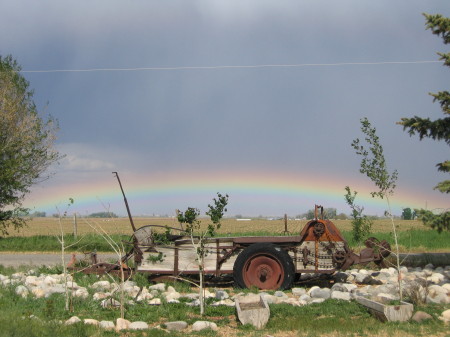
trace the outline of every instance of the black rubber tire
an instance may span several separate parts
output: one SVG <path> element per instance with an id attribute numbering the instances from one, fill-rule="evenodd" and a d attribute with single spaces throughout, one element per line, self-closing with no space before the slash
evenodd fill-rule
<path id="1" fill-rule="evenodd" d="M 281 289 L 289 289 L 292 285 L 295 275 L 295 268 L 292 259 L 287 252 L 271 243 L 255 243 L 244 249 L 238 256 L 234 264 L 233 271 L 233 275 L 235 286 L 239 288 L 248 288 L 255 286 L 260 289 L 266 289 L 266 288 L 253 284 L 249 284 L 249 281 L 245 282 L 246 267 L 248 269 L 253 259 L 258 258 L 268 258 L 275 261 L 282 271 L 282 275 L 279 275 L 280 279 L 275 283 L 278 285 L 276 289 L 272 288 L 272 290 Z"/>

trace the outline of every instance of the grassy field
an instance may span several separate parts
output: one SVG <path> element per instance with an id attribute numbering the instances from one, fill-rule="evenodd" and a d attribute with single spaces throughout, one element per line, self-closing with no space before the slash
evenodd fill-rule
<path id="1" fill-rule="evenodd" d="M 29 222 L 27 227 L 5 238 L 0 238 L 0 251 L 60 251 L 60 246 L 56 237 L 60 232 L 59 218 L 36 218 Z M 129 222 L 128 218 L 104 219 L 92 218 L 82 218 L 77 220 L 77 228 L 79 243 L 70 248 L 70 251 L 110 251 L 111 249 L 102 237 L 97 235 L 93 227 L 103 230 L 113 237 L 116 242 L 129 241 L 133 231 Z M 450 252 L 450 232 L 444 232 L 440 234 L 423 226 L 420 221 L 411 221 L 399 220 L 395 222 L 398 227 L 400 252 Z M 217 236 L 245 236 L 254 235 L 259 236 L 284 235 L 284 220 L 275 220 L 253 219 L 249 221 L 238 221 L 234 219 L 225 219 L 219 231 Z M 389 220 L 375 220 L 372 235 L 381 240 L 385 239 L 393 245 L 394 240 L 391 234 L 392 228 Z M 179 224 L 172 218 L 136 218 L 134 221 L 137 228 L 146 225 L 156 225 L 180 228 Z M 336 220 L 334 222 L 352 248 L 357 248 L 360 244 L 352 241 L 351 224 L 350 220 Z M 66 238 L 66 244 L 70 245 L 76 241 L 72 235 L 74 230 L 73 219 L 63 218 L 61 222 Z M 288 226 L 289 235 L 297 235 L 308 221 L 304 220 L 298 221 L 290 220 Z M 202 224 L 207 224 L 205 219 Z M 163 231 L 164 227 L 158 228 Z"/>
<path id="2" fill-rule="evenodd" d="M 259 331 L 250 326 L 239 324 L 236 319 L 235 308 L 222 306 L 218 307 L 207 306 L 204 317 L 199 315 L 199 308 L 185 306 L 186 298 L 178 304 L 169 304 L 163 301 L 161 306 L 153 306 L 140 303 L 126 306 L 125 318 L 131 321 L 146 321 L 152 330 L 140 332 L 126 332 L 118 333 L 105 331 L 98 328 L 80 323 L 70 326 L 59 324 L 74 315 L 82 319 L 87 318 L 115 321 L 120 315 L 118 309 L 104 309 L 90 295 L 87 299 L 73 298 L 73 312 L 64 311 L 64 297 L 59 294 L 54 294 L 47 298 L 22 297 L 16 294 L 14 286 L 0 288 L 0 336 L 129 336 L 197 336 L 244 337 L 275 336 L 279 337 L 296 336 L 326 336 L 330 337 L 349 336 L 387 336 L 391 337 L 410 336 L 447 336 L 448 328 L 437 318 L 446 307 L 442 305 L 430 305 L 415 308 L 431 314 L 433 319 L 420 324 L 412 322 L 398 323 L 382 323 L 369 314 L 367 310 L 355 302 L 328 300 L 322 303 L 298 307 L 285 304 L 270 305 L 271 317 L 265 329 Z M 219 327 L 219 332 L 208 331 L 198 332 L 187 331 L 170 333 L 157 329 L 156 326 L 165 322 L 182 320 L 191 324 L 198 320 L 214 321 Z M 74 274 L 75 280 L 78 285 L 86 287 L 99 279 L 93 275 Z M 174 287 L 181 293 L 198 291 L 183 283 L 175 283 Z M 135 280 L 139 286 L 148 286 L 146 279 L 142 277 Z M 8 275 L 14 270 L 0 267 L 0 274 Z M 230 295 L 242 290 L 226 288 Z M 43 269 L 39 272 L 50 273 L 55 271 Z M 35 319 L 29 319 L 29 315 L 34 315 Z M 88 288 L 92 296 L 93 290 Z"/>
<path id="3" fill-rule="evenodd" d="M 251 221 L 239 221 L 233 218 L 225 218 L 222 222 L 222 226 L 218 232 L 220 236 L 235 233 L 272 233 L 282 235 L 285 229 L 283 220 L 252 219 Z M 97 218 L 78 218 L 77 221 L 78 234 L 95 233 L 91 226 L 100 226 L 110 234 L 118 234 L 131 235 L 133 232 L 128 218 L 118 218 L 107 219 Z M 14 236 L 57 235 L 60 230 L 58 218 L 34 218 L 28 224 L 28 226 L 17 233 L 13 232 L 10 234 Z M 136 229 L 145 225 L 155 225 L 168 226 L 177 228 L 181 227 L 175 218 L 144 218 L 138 217 L 134 219 Z M 421 223 L 421 221 L 415 220 L 396 220 L 395 223 L 399 232 L 413 229 L 430 230 Z M 392 226 L 389 219 L 383 219 L 379 220 L 375 220 L 372 229 L 373 232 L 388 232 L 392 231 Z M 299 233 L 308 221 L 306 220 L 288 220 L 287 225 L 288 230 L 291 234 L 295 234 Z M 350 220 L 332 220 L 340 231 L 351 231 L 352 227 Z M 74 227 L 74 222 L 72 218 L 63 218 L 61 222 L 65 233 L 73 233 Z M 202 224 L 207 225 L 207 220 L 202 218 Z"/>
<path id="4" fill-rule="evenodd" d="M 235 308 L 207 306 L 205 315 L 200 317 L 198 308 L 187 307 L 184 302 L 177 304 L 169 304 L 164 302 L 159 306 L 151 306 L 142 304 L 128 305 L 126 309 L 125 318 L 131 321 L 146 321 L 152 329 L 144 332 L 130 332 L 120 333 L 104 331 L 92 326 L 80 324 L 68 326 L 58 323 L 75 315 L 82 319 L 114 320 L 120 316 L 117 310 L 101 308 L 91 296 L 85 300 L 74 298 L 73 312 L 64 311 L 64 297 L 54 293 L 50 298 L 22 298 L 16 294 L 14 286 L 0 288 L 0 336 L 129 336 L 187 336 L 248 337 L 271 336 L 283 337 L 298 336 L 326 336 L 330 337 L 351 336 L 383 336 L 388 337 L 419 336 L 448 336 L 448 328 L 436 318 L 449 306 L 437 305 L 430 305 L 414 308 L 431 314 L 434 319 L 418 324 L 413 322 L 399 323 L 381 323 L 369 314 L 366 309 L 354 302 L 343 302 L 335 300 L 328 300 L 324 303 L 298 307 L 283 304 L 279 305 L 271 305 L 271 318 L 265 329 L 260 332 L 249 326 L 244 326 L 236 322 Z M 0 239 L 0 251 L 58 251 L 60 248 L 55 235 L 59 234 L 59 219 L 51 218 L 36 218 L 29 223 L 28 227 L 8 237 Z M 91 226 L 100 227 L 112 235 L 116 241 L 128 240 L 133 232 L 127 218 L 116 219 L 78 219 L 78 234 L 83 240 L 72 250 L 85 251 L 95 249 L 99 251 L 109 251 L 109 247 L 100 236 L 96 235 Z M 414 247 L 413 251 L 450 251 L 450 232 L 440 234 L 426 228 L 418 221 L 397 221 L 402 250 L 407 251 Z M 284 221 L 280 220 L 272 221 L 257 219 L 250 221 L 238 221 L 234 219 L 225 219 L 218 235 L 282 235 L 284 231 Z M 196 333 L 189 331 L 168 333 L 155 328 L 160 323 L 182 320 L 191 324 L 198 320 L 214 321 L 219 327 L 219 332 L 205 331 Z M 390 236 L 391 224 L 386 220 L 379 220 L 374 222 L 374 236 L 393 242 Z M 180 227 L 174 219 L 135 218 L 136 228 L 149 224 L 176 227 Z M 356 246 L 351 241 L 351 221 L 333 221 L 351 245 Z M 86 286 L 98 280 L 97 276 L 74 274 L 75 280 L 79 286 Z M 73 219 L 61 219 L 68 243 L 73 242 Z M 288 221 L 288 229 L 291 234 L 298 234 L 307 221 Z M 181 292 L 194 292 L 198 291 L 183 283 L 175 283 L 175 288 Z M 0 262 L 0 274 L 7 275 L 18 270 L 3 267 Z M 141 275 L 136 275 L 136 281 L 141 287 L 147 280 Z M 42 266 L 37 272 L 46 273 L 59 273 L 61 270 L 47 270 Z M 241 289 L 226 288 L 230 294 L 241 291 Z M 29 315 L 34 315 L 36 319 L 29 319 Z"/>

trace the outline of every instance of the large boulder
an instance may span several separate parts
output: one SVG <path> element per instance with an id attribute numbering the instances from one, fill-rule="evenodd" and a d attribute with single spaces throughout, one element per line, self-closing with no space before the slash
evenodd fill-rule
<path id="1" fill-rule="evenodd" d="M 218 329 L 217 325 L 215 323 L 206 321 L 196 321 L 192 326 L 192 330 L 195 331 L 201 331 L 206 329 L 210 329 L 214 331 L 217 331 Z"/>

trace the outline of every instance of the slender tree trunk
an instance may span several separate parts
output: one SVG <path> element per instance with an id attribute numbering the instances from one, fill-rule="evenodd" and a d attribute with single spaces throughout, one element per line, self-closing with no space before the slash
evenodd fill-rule
<path id="1" fill-rule="evenodd" d="M 203 316 L 204 314 L 205 305 L 204 300 L 205 295 L 204 292 L 204 260 L 202 256 L 201 261 L 201 265 L 199 266 L 200 272 L 199 274 L 200 278 L 200 315 Z"/>
<path id="2" fill-rule="evenodd" d="M 64 232 L 62 226 L 61 219 L 59 219 L 61 238 L 58 238 L 59 243 L 60 241 L 61 247 L 61 260 L 63 269 L 63 273 L 65 285 L 64 284 L 65 290 L 65 310 L 69 312 L 69 292 L 67 284 L 68 280 L 67 275 L 67 271 L 65 263 L 64 254 L 65 256 L 65 249 Z"/>
<path id="3" fill-rule="evenodd" d="M 392 214 L 390 202 L 389 197 L 385 195 L 388 206 L 389 215 L 390 217 L 393 230 L 394 239 L 396 252 L 396 266 L 398 274 L 399 298 L 400 297 L 401 302 L 403 300 L 403 296 L 402 279 L 400 268 L 400 262 L 399 251 L 398 238 L 396 229 L 393 216 Z"/>

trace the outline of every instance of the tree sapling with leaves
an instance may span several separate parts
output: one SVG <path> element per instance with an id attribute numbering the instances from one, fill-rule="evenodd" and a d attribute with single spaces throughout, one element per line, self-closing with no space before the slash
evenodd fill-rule
<path id="1" fill-rule="evenodd" d="M 189 235 L 194 249 L 196 253 L 199 273 L 200 303 L 200 314 L 204 315 L 204 270 L 205 262 L 204 260 L 208 253 L 207 246 L 207 239 L 216 236 L 216 232 L 221 226 L 221 220 L 224 214 L 227 210 L 226 207 L 228 203 L 228 195 L 223 195 L 217 192 L 217 198 L 213 198 L 213 205 L 209 204 L 206 214 L 210 217 L 211 223 L 208 224 L 206 230 L 201 228 L 201 222 L 197 219 L 200 215 L 200 209 L 190 207 L 184 212 L 178 211 L 178 221 L 181 223 L 186 225 L 186 231 Z"/>
<path id="2" fill-rule="evenodd" d="M 361 243 L 363 239 L 368 238 L 371 233 L 371 229 L 372 227 L 373 221 L 363 214 L 364 207 L 355 204 L 354 200 L 356 199 L 357 191 L 352 192 L 349 186 L 346 186 L 345 189 L 347 193 L 345 195 L 346 202 L 352 210 L 352 230 L 353 240 L 358 243 Z"/>
<path id="3" fill-rule="evenodd" d="M 351 145 L 355 150 L 357 155 L 361 156 L 360 172 L 368 177 L 376 186 L 377 190 L 371 193 L 372 197 L 378 197 L 387 201 L 388 210 L 386 213 L 391 220 L 396 250 L 396 266 L 398 274 L 399 292 L 400 300 L 402 300 L 402 286 L 400 268 L 398 238 L 391 208 L 390 197 L 393 195 L 398 174 L 396 169 L 391 173 L 389 172 L 384 155 L 383 148 L 376 133 L 376 128 L 372 126 L 367 118 L 360 119 L 361 125 L 361 130 L 365 136 L 365 141 L 367 143 L 363 145 L 359 138 L 355 139 Z"/>

